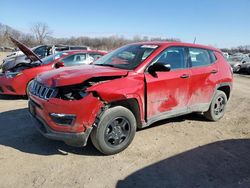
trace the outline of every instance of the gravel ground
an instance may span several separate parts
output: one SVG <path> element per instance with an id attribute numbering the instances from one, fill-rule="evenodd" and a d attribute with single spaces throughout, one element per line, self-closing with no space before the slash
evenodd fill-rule
<path id="1" fill-rule="evenodd" d="M 27 100 L 21 98 L 0 96 L 0 187 L 92 187 L 96 188 L 101 187 L 245 187 L 250 187 L 250 118 L 249 114 L 250 108 L 250 77 L 236 75 L 232 97 L 229 103 L 225 117 L 218 122 L 206 122 L 201 115 L 193 114 L 156 123 L 152 127 L 137 132 L 136 136 L 130 147 L 123 152 L 112 156 L 103 156 L 93 148 L 90 142 L 86 148 L 75 148 L 68 146 L 61 142 L 48 140 L 40 135 L 31 123 L 27 109 Z"/>

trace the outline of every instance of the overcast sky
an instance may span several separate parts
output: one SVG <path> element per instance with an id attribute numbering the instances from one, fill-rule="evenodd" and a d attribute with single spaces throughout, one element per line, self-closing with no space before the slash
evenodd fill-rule
<path id="1" fill-rule="evenodd" d="M 30 32 L 30 27 L 33 22 L 46 22 L 53 31 L 53 37 L 88 36 L 105 36 L 116 35 L 129 38 L 136 35 L 154 37 L 169 37 L 178 38 L 185 42 L 193 42 L 194 38 L 197 37 L 197 43 L 219 47 L 230 47 L 250 44 L 250 0 L 180 0 L 176 1 L 172 0 L 101 0 L 73 0 L 69 1 L 63 0 L 42 0 L 38 1 L 30 0 L 1 0 L 0 5 L 0 22 L 24 32 Z"/>

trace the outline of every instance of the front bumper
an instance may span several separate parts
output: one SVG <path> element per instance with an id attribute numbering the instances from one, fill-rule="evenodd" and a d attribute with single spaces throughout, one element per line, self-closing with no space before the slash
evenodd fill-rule
<path id="1" fill-rule="evenodd" d="M 0 94 L 13 95 L 26 95 L 26 86 L 28 82 L 28 80 L 25 75 L 21 75 L 13 78 L 6 78 L 5 76 L 1 75 L 0 76 Z"/>
<path id="2" fill-rule="evenodd" d="M 36 122 L 34 122 L 36 126 L 41 133 L 41 134 L 50 139 L 59 140 L 64 141 L 66 144 L 74 146 L 85 146 L 90 133 L 93 127 L 97 115 L 99 111 L 102 106 L 101 102 L 90 94 L 83 99 L 78 101 L 66 101 L 59 99 L 53 99 L 45 100 L 31 94 L 30 95 L 29 106 L 29 110 L 33 117 L 31 118 Z M 50 115 L 51 113 L 66 114 L 74 114 L 76 117 L 72 125 L 66 126 L 58 124 L 53 119 Z"/>
<path id="3" fill-rule="evenodd" d="M 80 147 L 86 146 L 88 138 L 92 130 L 92 127 L 87 128 L 85 131 L 86 132 L 77 133 L 73 133 L 59 132 L 52 130 L 42 118 L 35 114 L 33 110 L 31 110 L 32 108 L 32 104 L 33 103 L 29 102 L 29 109 L 31 116 L 31 118 L 36 127 L 43 136 L 49 139 L 62 141 L 71 146 Z"/>

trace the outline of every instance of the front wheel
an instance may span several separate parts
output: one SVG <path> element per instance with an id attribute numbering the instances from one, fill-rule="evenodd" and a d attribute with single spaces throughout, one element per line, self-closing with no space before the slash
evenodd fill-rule
<path id="1" fill-rule="evenodd" d="M 109 155 L 115 154 L 120 152 L 127 148 L 129 146 L 133 139 L 135 135 L 136 129 L 136 120 L 132 112 L 126 108 L 121 106 L 117 106 L 106 110 L 101 117 L 97 127 L 92 131 L 91 136 L 91 140 L 93 144 L 98 150 L 104 154 Z"/>
<path id="2" fill-rule="evenodd" d="M 213 121 L 217 121 L 223 117 L 225 113 L 225 110 L 227 102 L 227 97 L 225 93 L 223 91 L 217 90 L 210 105 L 210 107 L 208 111 L 204 113 L 204 115 L 208 120 Z"/>
<path id="3" fill-rule="evenodd" d="M 249 74 L 250 76 L 250 66 L 248 66 L 246 70 L 247 74 Z"/>

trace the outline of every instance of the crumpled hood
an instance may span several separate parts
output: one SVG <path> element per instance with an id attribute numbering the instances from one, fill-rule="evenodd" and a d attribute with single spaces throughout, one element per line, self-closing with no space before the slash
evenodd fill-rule
<path id="1" fill-rule="evenodd" d="M 63 86 L 79 84 L 91 78 L 98 77 L 121 76 L 125 76 L 129 73 L 127 72 L 129 71 L 116 68 L 103 66 L 87 65 L 81 65 L 83 66 L 78 66 L 66 67 L 57 69 L 43 73 L 37 76 L 36 80 L 46 86 L 51 87 L 59 87 Z"/>
<path id="2" fill-rule="evenodd" d="M 31 61 L 31 62 L 38 61 L 40 61 L 42 63 L 41 59 L 30 49 L 26 46 L 20 42 L 15 39 L 11 37 L 10 36 L 11 41 L 27 56 Z"/>

